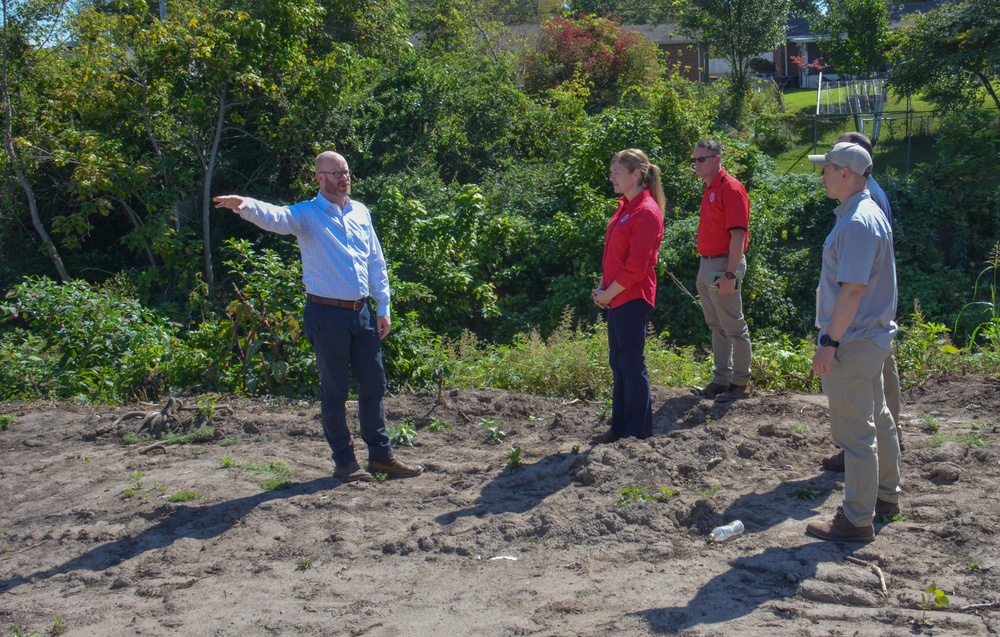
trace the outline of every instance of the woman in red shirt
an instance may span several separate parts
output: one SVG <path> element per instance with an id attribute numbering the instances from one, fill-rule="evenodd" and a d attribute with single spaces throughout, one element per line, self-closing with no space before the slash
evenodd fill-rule
<path id="1" fill-rule="evenodd" d="M 591 291 L 595 304 L 607 310 L 610 364 L 613 374 L 612 412 L 609 431 L 593 436 L 592 443 L 601 444 L 632 436 L 642 439 L 652 436 L 652 413 L 648 375 L 645 363 L 644 352 L 647 316 L 654 305 L 657 279 L 655 268 L 663 235 L 663 215 L 665 202 L 659 168 L 651 163 L 643 150 L 627 149 L 614 155 L 610 163 L 610 180 L 616 193 L 623 195 L 607 229 L 600 287 Z"/>

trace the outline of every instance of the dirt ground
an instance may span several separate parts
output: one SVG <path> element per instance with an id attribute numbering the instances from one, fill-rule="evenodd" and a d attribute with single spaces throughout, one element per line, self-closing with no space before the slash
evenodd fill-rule
<path id="1" fill-rule="evenodd" d="M 814 516 L 830 517 L 842 498 L 843 474 L 822 471 L 819 461 L 832 451 L 825 396 L 763 393 L 731 405 L 717 405 L 682 389 L 655 389 L 655 437 L 591 448 L 588 437 L 606 428 L 598 405 L 562 402 L 492 390 L 416 393 L 386 399 L 391 424 L 412 416 L 418 431 L 413 448 L 397 447 L 398 457 L 427 467 L 421 478 L 347 485 L 334 478 L 315 403 L 276 406 L 233 400 L 212 416 L 217 438 L 209 443 L 148 448 L 150 443 L 125 445 L 121 435 L 138 427 L 137 419 L 113 424 L 127 409 L 47 405 L 2 405 L 0 411 L 18 418 L 0 437 L 0 635 L 423 636 L 604 635 L 980 636 L 1000 634 L 1000 381 L 978 377 L 930 380 L 904 394 L 903 519 L 877 524 L 878 540 L 865 546 L 823 541 L 804 535 L 805 522 Z M 264 490 L 260 467 L 282 460 L 292 472 L 290 489 Z M 709 530 L 735 518 L 745 522 L 746 533 L 725 543 L 708 542 Z M 950 442 L 931 448 L 933 425 L 941 435 L 978 436 L 987 446 Z M 925 589 L 933 583 L 948 596 L 948 605 L 921 610 Z M 513 471 L 506 465 L 513 446 L 522 449 L 523 467 Z M 190 489 L 203 495 L 198 501 L 170 502 L 167 498 Z M 630 492 L 661 496 L 659 500 L 622 502 Z M 489 441 L 489 426 L 507 433 L 501 443 Z M 432 418 L 454 426 L 430 432 Z"/>

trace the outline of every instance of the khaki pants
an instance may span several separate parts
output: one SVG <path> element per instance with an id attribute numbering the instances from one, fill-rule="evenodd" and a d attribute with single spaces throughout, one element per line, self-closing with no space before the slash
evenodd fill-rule
<path id="1" fill-rule="evenodd" d="M 700 297 L 705 320 L 712 333 L 712 343 L 714 364 L 713 383 L 724 385 L 731 384 L 745 386 L 749 383 L 752 352 L 748 327 L 743 313 L 742 302 L 742 288 L 732 295 L 722 295 L 713 285 L 713 272 L 725 271 L 728 264 L 728 256 L 701 260 L 696 286 Z M 737 273 L 741 280 L 746 270 L 746 260 L 744 255 Z"/>
<path id="2" fill-rule="evenodd" d="M 883 367 L 892 351 L 880 347 L 869 338 L 840 345 L 830 374 L 822 378 L 823 389 L 829 400 L 832 438 L 845 452 L 845 489 L 843 505 L 845 515 L 850 522 L 858 526 L 872 523 L 877 498 L 891 503 L 898 501 L 900 488 L 899 445 L 895 424 L 886 404 L 883 383 Z"/>

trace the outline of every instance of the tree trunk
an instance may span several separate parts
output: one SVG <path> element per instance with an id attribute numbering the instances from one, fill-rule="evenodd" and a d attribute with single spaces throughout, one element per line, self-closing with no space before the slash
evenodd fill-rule
<path id="1" fill-rule="evenodd" d="M 211 254 L 210 221 L 212 206 L 212 183 L 224 126 L 227 108 L 227 90 L 224 86 L 219 95 L 219 106 L 215 132 L 211 146 L 207 163 L 205 169 L 205 175 L 203 191 L 202 212 L 203 247 L 205 281 L 210 291 L 214 289 L 214 275 Z"/>
<path id="2" fill-rule="evenodd" d="M 62 261 L 58 251 L 44 227 L 38 209 L 32 186 L 26 177 L 14 148 L 12 125 L 13 117 L 8 78 L 8 33 L 7 29 L 8 21 L 8 0 L 3 0 L 2 5 L 3 16 L 2 67 L 0 71 L 0 98 L 3 102 L 5 119 L 4 134 L 4 148 L 8 154 L 10 164 L 19 183 L 25 192 L 33 225 L 41 240 L 60 278 L 64 282 L 70 281 L 70 277 Z"/>

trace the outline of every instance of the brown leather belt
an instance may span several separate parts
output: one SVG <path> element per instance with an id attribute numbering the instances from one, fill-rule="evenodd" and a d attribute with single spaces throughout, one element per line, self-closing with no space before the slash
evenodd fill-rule
<path id="1" fill-rule="evenodd" d="M 717 258 L 728 257 L 728 253 L 722 253 L 724 254 L 706 255 L 702 255 L 701 258 L 704 259 L 713 259 Z"/>
<path id="2" fill-rule="evenodd" d="M 319 296 L 311 294 L 307 294 L 307 300 L 314 303 L 347 309 L 351 309 L 357 311 L 363 308 L 365 304 L 365 300 L 351 301 L 329 298 Z"/>

